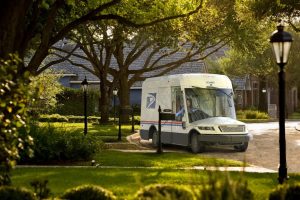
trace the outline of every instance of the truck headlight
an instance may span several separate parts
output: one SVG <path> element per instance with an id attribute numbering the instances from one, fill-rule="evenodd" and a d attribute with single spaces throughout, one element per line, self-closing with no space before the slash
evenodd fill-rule
<path id="1" fill-rule="evenodd" d="M 198 126 L 199 130 L 209 130 L 214 131 L 215 130 L 214 127 L 206 126 L 199 126 L 199 128 Z"/>

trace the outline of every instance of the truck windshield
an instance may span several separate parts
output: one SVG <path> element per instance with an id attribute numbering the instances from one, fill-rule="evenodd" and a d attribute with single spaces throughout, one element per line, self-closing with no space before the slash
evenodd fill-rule
<path id="1" fill-rule="evenodd" d="M 187 105 L 187 110 L 193 112 L 189 112 L 189 118 L 190 122 L 212 117 L 229 117 L 235 119 L 236 117 L 233 99 L 233 93 L 231 89 L 209 88 L 204 88 L 195 87 L 191 88 L 186 88 L 185 93 Z"/>

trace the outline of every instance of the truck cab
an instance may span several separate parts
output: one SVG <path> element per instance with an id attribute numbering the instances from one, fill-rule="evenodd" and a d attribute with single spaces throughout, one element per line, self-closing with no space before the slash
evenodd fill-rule
<path id="1" fill-rule="evenodd" d="M 175 114 L 175 120 L 162 120 L 161 125 L 161 141 L 165 144 L 172 144 L 190 147 L 193 153 L 204 152 L 206 145 L 231 145 L 238 151 L 246 151 L 252 136 L 249 134 L 245 123 L 236 120 L 236 116 L 233 98 L 233 91 L 231 81 L 227 76 L 214 74 L 180 74 L 146 79 L 143 84 L 142 89 L 141 118 L 141 129 L 140 133 L 142 139 L 148 140 L 152 139 L 153 146 L 158 145 L 158 107 L 160 106 L 163 112 Z"/>

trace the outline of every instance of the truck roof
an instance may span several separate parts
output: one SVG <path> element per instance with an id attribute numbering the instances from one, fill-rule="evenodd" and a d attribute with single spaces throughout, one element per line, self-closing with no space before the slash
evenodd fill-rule
<path id="1" fill-rule="evenodd" d="M 177 86 L 190 87 L 192 86 L 205 88 L 208 87 L 214 87 L 228 89 L 232 89 L 232 85 L 230 80 L 227 76 L 218 74 L 198 73 L 194 73 L 192 74 L 180 74 L 163 76 L 159 77 L 155 77 L 146 79 L 143 83 L 143 88 L 154 88 L 158 87 Z"/>

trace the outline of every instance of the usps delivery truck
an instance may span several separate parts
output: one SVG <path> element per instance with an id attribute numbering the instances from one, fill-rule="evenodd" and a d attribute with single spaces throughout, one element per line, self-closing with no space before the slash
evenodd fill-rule
<path id="1" fill-rule="evenodd" d="M 203 152 L 206 145 L 229 145 L 238 151 L 247 151 L 248 143 L 253 137 L 249 134 L 245 123 L 236 120 L 236 116 L 234 104 L 232 84 L 229 78 L 225 75 L 209 74 L 179 74 L 145 79 L 143 83 L 142 88 L 141 117 L 141 126 L 140 135 L 143 140 L 152 140 L 153 147 L 158 145 L 158 109 L 160 105 L 162 113 L 171 113 L 175 115 L 175 120 L 161 120 L 161 142 L 164 144 L 172 144 L 190 147 L 193 153 Z"/>

